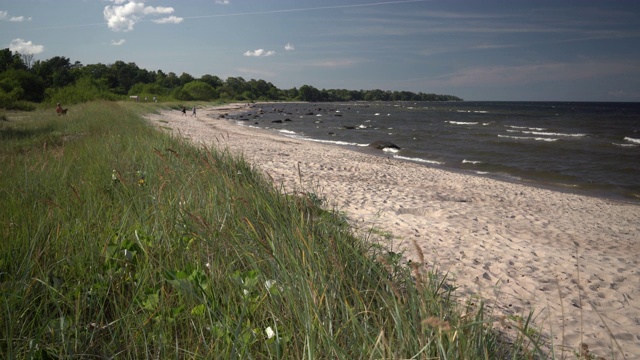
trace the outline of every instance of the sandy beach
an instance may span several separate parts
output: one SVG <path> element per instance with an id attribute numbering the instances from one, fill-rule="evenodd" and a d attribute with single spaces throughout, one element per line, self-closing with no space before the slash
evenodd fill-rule
<path id="1" fill-rule="evenodd" d="M 180 111 L 168 111 L 148 116 L 151 123 L 201 144 L 229 149 L 245 158 L 287 192 L 302 191 L 315 193 L 326 200 L 327 207 L 344 212 L 360 234 L 374 234 L 372 240 L 379 240 L 394 251 L 403 251 L 408 259 L 418 260 L 418 246 L 425 257 L 426 266 L 447 273 L 462 301 L 478 296 L 487 301 L 497 320 L 508 315 L 527 317 L 529 310 L 535 310 L 535 323 L 554 346 L 557 358 L 573 358 L 582 341 L 595 355 L 612 358 L 640 359 L 640 205 L 555 191 L 433 168 L 427 166 L 350 151 L 346 148 L 289 138 L 267 131 L 239 125 L 220 117 L 246 108 L 245 104 L 231 104 L 219 107 L 199 109 L 197 117 L 183 116 Z"/>

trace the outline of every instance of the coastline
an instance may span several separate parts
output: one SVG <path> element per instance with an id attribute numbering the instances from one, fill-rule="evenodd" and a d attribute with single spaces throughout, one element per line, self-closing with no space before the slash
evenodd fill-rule
<path id="1" fill-rule="evenodd" d="M 592 197 L 457 172 L 376 156 L 331 145 L 289 138 L 264 130 L 239 125 L 218 117 L 223 114 L 243 111 L 245 104 L 231 104 L 199 110 L 198 117 L 184 116 L 178 111 L 168 111 L 147 116 L 153 125 L 167 129 L 198 144 L 226 149 L 241 156 L 273 180 L 274 186 L 287 192 L 302 191 L 314 193 L 326 199 L 328 207 L 345 212 L 355 231 L 415 260 L 424 255 L 427 266 L 449 274 L 460 299 L 472 299 L 481 295 L 495 316 L 527 317 L 530 309 L 535 310 L 534 322 L 543 333 L 550 334 L 557 354 L 566 346 L 569 354 L 584 342 L 592 352 L 602 356 L 620 355 L 608 332 L 611 331 L 627 359 L 638 358 L 640 354 L 640 279 L 640 247 L 636 238 L 640 230 L 640 205 Z"/>

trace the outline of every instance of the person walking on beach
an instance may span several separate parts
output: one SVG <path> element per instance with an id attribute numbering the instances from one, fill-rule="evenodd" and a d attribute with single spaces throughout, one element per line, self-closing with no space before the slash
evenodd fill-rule
<path id="1" fill-rule="evenodd" d="M 194 105 L 192 111 L 192 116 L 195 117 L 196 117 L 196 108 Z"/>
<path id="2" fill-rule="evenodd" d="M 186 116 L 186 107 L 184 106 L 182 106 L 182 115 L 185 116 Z"/>

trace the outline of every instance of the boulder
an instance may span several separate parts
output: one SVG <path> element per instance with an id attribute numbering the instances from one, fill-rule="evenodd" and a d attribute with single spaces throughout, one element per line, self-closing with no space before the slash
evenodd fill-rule
<path id="1" fill-rule="evenodd" d="M 374 148 L 382 150 L 386 148 L 391 148 L 400 150 L 401 148 L 395 144 L 391 142 L 387 141 L 375 141 L 371 143 L 370 142 L 369 146 Z"/>

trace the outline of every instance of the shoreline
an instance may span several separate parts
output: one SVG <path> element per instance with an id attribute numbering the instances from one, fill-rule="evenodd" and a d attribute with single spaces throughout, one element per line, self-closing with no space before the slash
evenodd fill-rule
<path id="1" fill-rule="evenodd" d="M 640 205 L 640 194 L 637 189 L 619 184 L 608 180 L 603 182 L 581 181 L 577 179 L 568 179 L 564 180 L 535 173 L 519 173 L 517 166 L 512 174 L 509 170 L 489 169 L 483 170 L 474 165 L 464 165 L 466 161 L 458 162 L 449 162 L 453 159 L 443 160 L 428 160 L 429 156 L 413 153 L 410 145 L 398 153 L 390 153 L 373 150 L 360 138 L 350 143 L 348 139 L 337 140 L 315 133 L 309 136 L 305 135 L 307 132 L 299 126 L 291 131 L 288 125 L 280 124 L 268 124 L 272 120 L 280 120 L 279 115 L 284 114 L 294 117 L 294 123 L 297 115 L 305 115 L 309 112 L 325 116 L 331 115 L 333 108 L 311 103 L 297 102 L 286 103 L 289 107 L 277 102 L 262 102 L 249 104 L 243 111 L 232 115 L 230 119 L 236 120 L 240 124 L 244 123 L 249 127 L 272 131 L 284 137 L 340 146 L 341 148 L 364 153 L 380 157 L 392 157 L 396 160 L 409 162 L 429 167 L 475 176 L 481 176 L 501 181 L 518 183 L 523 185 L 570 193 L 631 203 Z M 359 105 L 334 103 L 330 104 L 348 105 L 348 110 Z M 609 174 L 607 179 L 616 179 L 616 174 Z M 371 102 L 363 102 L 365 109 L 370 106 Z M 405 150 L 412 154 L 402 155 Z M 375 111 L 383 111 L 377 107 Z M 383 135 L 375 138 L 385 138 Z M 284 121 L 292 121 L 288 118 Z M 337 109 L 345 111 L 339 107 Z"/>
<path id="2" fill-rule="evenodd" d="M 563 350 L 570 354 L 584 342 L 593 353 L 608 357 L 620 354 L 609 333 L 609 328 L 628 359 L 640 357 L 640 279 L 640 245 L 636 238 L 640 230 L 640 205 L 547 189 L 534 186 L 381 157 L 340 147 L 282 136 L 266 130 L 236 124 L 219 116 L 249 108 L 243 103 L 200 109 L 198 117 L 183 116 L 177 111 L 165 111 L 147 116 L 153 125 L 167 129 L 198 144 L 226 149 L 244 158 L 273 181 L 274 187 L 288 192 L 299 191 L 314 192 L 324 198 L 329 208 L 346 213 L 355 232 L 416 260 L 423 255 L 428 267 L 448 273 L 457 288 L 455 294 L 462 300 L 482 297 L 495 318 L 514 317 L 526 318 L 530 309 L 534 310 L 535 325 L 545 334 L 554 336 L 546 340 L 555 345 L 556 355 Z"/>

